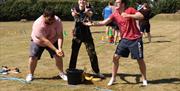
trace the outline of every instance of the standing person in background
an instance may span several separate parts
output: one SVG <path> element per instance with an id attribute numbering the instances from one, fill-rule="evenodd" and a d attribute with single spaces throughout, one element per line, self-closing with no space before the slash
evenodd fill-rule
<path id="1" fill-rule="evenodd" d="M 142 9 L 138 10 L 144 15 L 144 19 L 140 20 L 139 21 L 140 31 L 143 32 L 141 33 L 145 35 L 145 31 L 147 34 L 147 36 L 150 44 L 151 41 L 151 37 L 150 28 L 150 22 L 149 21 L 151 17 L 150 15 L 151 13 L 151 9 L 148 4 L 149 3 L 144 3 L 142 7 Z"/>
<path id="2" fill-rule="evenodd" d="M 110 17 L 103 21 L 101 21 L 97 23 L 89 23 L 91 22 L 85 23 L 85 25 L 90 26 L 102 26 L 107 24 L 113 21 L 115 21 L 120 29 L 121 35 L 121 39 L 118 44 L 114 55 L 113 56 L 113 63 L 112 72 L 112 76 L 108 84 L 108 86 L 112 85 L 115 81 L 116 80 L 116 76 L 119 66 L 119 59 L 122 57 L 128 57 L 130 52 L 133 59 L 136 59 L 139 65 L 139 68 L 141 72 L 142 78 L 143 86 L 146 86 L 147 85 L 146 70 L 146 66 L 144 61 L 143 52 L 143 45 L 142 36 L 139 30 L 136 25 L 136 19 L 143 19 L 144 17 L 142 14 L 135 9 L 131 7 L 128 8 L 127 5 L 127 0 L 116 0 L 115 2 L 117 6 L 117 8 L 116 10 Z"/>
<path id="3" fill-rule="evenodd" d="M 91 32 L 90 33 L 90 28 L 89 26 L 85 26 L 84 23 L 90 21 L 88 22 L 92 22 L 87 19 L 88 17 L 90 18 L 93 14 L 92 9 L 90 7 L 86 7 L 87 1 L 88 0 L 78 0 L 78 5 L 72 8 L 71 13 L 72 11 L 72 16 L 74 17 L 75 21 L 75 29 L 73 29 L 73 35 L 72 44 L 72 48 L 71 46 L 72 50 L 70 60 L 69 68 L 71 69 L 75 69 L 76 67 L 77 59 L 79 51 L 80 48 L 82 43 L 84 43 L 90 59 L 91 65 L 92 68 L 95 73 L 95 75 L 101 78 L 104 78 L 104 75 L 101 74 L 99 68 L 97 55 L 96 53 L 94 44 Z"/>
<path id="4" fill-rule="evenodd" d="M 136 9 L 138 12 L 141 8 L 142 9 L 143 6 L 141 0 L 137 0 L 135 4 L 136 4 Z M 136 23 L 139 30 L 140 30 L 139 21 L 140 20 L 136 20 Z"/>
<path id="5" fill-rule="evenodd" d="M 29 61 L 28 67 L 29 65 L 29 72 L 27 76 L 26 77 L 26 81 L 28 82 L 33 80 L 34 73 L 37 63 L 37 62 L 41 57 L 42 54 L 45 48 L 48 51 L 51 57 L 51 58 L 55 58 L 56 62 L 56 65 L 59 71 L 59 75 L 63 80 L 67 80 L 67 77 L 63 71 L 63 62 L 62 57 L 64 57 L 64 53 L 62 49 L 63 43 L 63 28 L 62 23 L 59 17 L 56 16 L 54 12 L 51 8 L 46 8 L 41 16 L 33 23 L 31 36 L 32 40 L 31 38 L 30 50 Z"/>
<path id="6" fill-rule="evenodd" d="M 109 37 L 109 42 L 112 43 L 114 43 L 116 46 L 116 42 L 118 38 L 120 35 L 119 29 L 116 23 L 114 22 L 110 22 L 110 23 L 106 25 L 106 32 L 108 39 Z M 114 12 L 116 7 L 114 5 L 114 0 L 110 0 L 108 4 L 108 6 L 107 6 L 103 9 L 103 13 L 102 13 L 105 21 L 105 19 L 106 19 Z M 111 31 L 113 35 L 110 36 L 109 34 Z"/>
<path id="7" fill-rule="evenodd" d="M 104 20 L 108 18 L 113 12 L 113 4 L 114 6 L 113 0 L 111 0 L 108 2 L 108 6 L 107 6 L 104 8 L 102 13 Z M 110 36 L 108 35 L 110 28 L 111 30 L 111 25 L 113 24 L 110 23 L 106 25 L 106 30 L 105 30 L 107 38 Z"/>
<path id="8" fill-rule="evenodd" d="M 137 2 L 135 3 L 137 7 L 136 9 L 139 11 L 141 9 L 142 9 L 143 6 L 141 0 L 137 0 Z"/>

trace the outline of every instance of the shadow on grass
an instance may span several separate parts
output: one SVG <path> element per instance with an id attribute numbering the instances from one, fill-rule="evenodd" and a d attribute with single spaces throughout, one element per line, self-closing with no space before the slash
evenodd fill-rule
<path id="1" fill-rule="evenodd" d="M 121 80 L 125 81 L 126 83 L 124 84 L 136 84 L 140 83 L 140 79 L 141 75 L 139 74 L 130 74 L 120 73 L 122 74 L 117 74 L 117 76 L 119 76 Z M 136 83 L 132 82 L 129 81 L 125 79 L 127 77 L 134 77 L 136 81 Z M 104 74 L 106 78 L 107 77 L 111 77 L 111 74 Z"/>
<path id="2" fill-rule="evenodd" d="M 155 38 L 164 37 L 166 36 L 151 36 L 151 38 Z"/>
<path id="3" fill-rule="evenodd" d="M 160 40 L 158 41 L 146 42 L 144 42 L 144 44 L 155 43 L 161 43 L 172 42 L 170 41 L 164 40 Z"/>
<path id="4" fill-rule="evenodd" d="M 105 33 L 105 31 L 94 31 L 90 33 L 95 33 L 100 34 L 101 33 Z"/>
<path id="5" fill-rule="evenodd" d="M 56 80 L 63 79 L 58 76 L 54 76 L 52 77 L 44 77 L 34 78 L 34 80 Z M 85 80 L 80 84 L 88 85 L 92 85 L 94 83 L 91 81 Z"/>
<path id="6" fill-rule="evenodd" d="M 122 83 L 125 84 L 138 84 L 142 82 L 140 82 L 141 74 L 127 74 L 123 73 L 121 74 L 117 74 L 117 77 L 118 75 L 120 79 L 126 82 L 127 83 Z M 163 79 L 152 80 L 148 80 L 148 84 L 180 84 L 180 78 L 161 78 Z M 135 83 L 133 82 L 131 82 L 125 79 L 127 77 L 134 77 L 136 81 Z M 111 74 L 104 74 L 106 78 L 107 77 L 111 77 Z"/>
<path id="7" fill-rule="evenodd" d="M 148 81 L 150 85 L 151 84 L 167 84 L 165 83 L 174 84 L 180 84 L 180 78 L 164 78 L 164 79 L 150 80 Z"/>
<path id="8" fill-rule="evenodd" d="M 137 84 L 142 83 L 140 81 L 141 75 L 139 74 L 130 74 L 120 73 L 122 74 L 117 74 L 118 77 L 125 82 L 127 83 L 121 83 L 124 84 Z M 163 79 L 152 80 L 148 80 L 148 84 L 180 84 L 180 78 L 161 78 Z M 57 80 L 62 79 L 58 76 L 54 76 L 52 77 L 47 77 L 33 78 L 36 80 Z M 134 77 L 136 81 L 137 82 L 131 82 L 127 80 L 126 81 L 126 77 Z M 90 81 L 85 80 L 82 84 L 87 85 L 92 85 L 93 83 L 94 82 Z M 111 74 L 104 74 L 105 77 L 111 77 Z"/>
<path id="9" fill-rule="evenodd" d="M 33 78 L 36 80 L 57 80 L 62 79 L 58 76 L 54 76 L 52 77 L 45 77 Z"/>

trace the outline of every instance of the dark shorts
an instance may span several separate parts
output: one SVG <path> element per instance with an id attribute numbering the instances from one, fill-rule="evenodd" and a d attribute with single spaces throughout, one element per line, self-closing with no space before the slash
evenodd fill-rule
<path id="1" fill-rule="evenodd" d="M 117 46 L 115 53 L 117 55 L 124 57 L 128 57 L 130 52 L 131 54 L 131 58 L 134 59 L 142 59 L 143 57 L 143 43 L 141 38 L 138 39 L 134 40 L 120 39 L 122 40 L 120 40 L 118 45 Z"/>
<path id="2" fill-rule="evenodd" d="M 48 51 L 52 59 L 55 54 L 56 54 L 55 51 L 54 51 L 48 47 L 43 47 L 38 45 L 32 41 L 31 40 L 30 47 L 30 55 L 28 56 L 33 57 L 37 57 L 39 61 L 39 59 L 40 59 L 42 54 L 45 48 L 47 51 Z M 53 44 L 57 49 L 58 47 L 58 42 L 56 42 Z"/>
<path id="3" fill-rule="evenodd" d="M 150 31 L 150 24 L 144 24 L 140 25 L 140 31 L 144 33 L 144 32 L 149 33 Z"/>
<path id="4" fill-rule="evenodd" d="M 111 26 L 113 29 L 118 30 L 119 30 L 119 28 L 115 22 L 111 22 L 105 26 Z"/>

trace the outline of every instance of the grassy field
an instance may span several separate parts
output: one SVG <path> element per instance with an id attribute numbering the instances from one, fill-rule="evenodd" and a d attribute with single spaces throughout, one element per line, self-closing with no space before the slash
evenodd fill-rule
<path id="1" fill-rule="evenodd" d="M 58 71 L 56 68 L 54 60 L 50 59 L 49 55 L 46 51 L 43 55 L 41 60 L 39 60 L 35 74 L 36 79 L 30 84 L 26 84 L 19 81 L 5 80 L 0 80 L 0 91 L 86 91 L 123 91 L 176 91 L 180 91 L 180 25 L 180 20 L 172 19 L 168 20 L 168 15 L 167 18 L 159 19 L 162 17 L 158 16 L 159 18 L 152 19 L 151 22 L 152 43 L 147 43 L 147 38 L 144 38 L 144 50 L 145 60 L 147 67 L 147 75 L 149 83 L 148 87 L 140 87 L 141 83 L 140 74 L 137 62 L 129 58 L 124 58 L 120 59 L 120 67 L 118 71 L 117 82 L 115 85 L 108 87 L 107 84 L 110 78 L 111 74 L 112 60 L 112 56 L 116 47 L 117 46 L 106 43 L 104 44 L 100 43 L 101 39 L 105 34 L 104 31 L 105 27 L 93 27 L 91 28 L 94 39 L 96 50 L 98 56 L 100 69 L 102 73 L 106 76 L 106 79 L 98 82 L 87 82 L 87 83 L 75 86 L 68 85 L 67 82 L 60 79 L 55 79 L 52 77 L 57 76 Z M 18 67 L 22 73 L 16 74 L 0 75 L 0 78 L 5 77 L 15 77 L 24 79 L 27 73 L 27 69 L 29 44 L 32 22 L 0 22 L 0 66 L 5 65 L 9 67 Z M 73 27 L 73 22 L 63 22 L 64 29 L 67 33 L 67 36 L 65 38 L 63 49 L 65 51 L 64 64 L 64 69 L 68 68 L 71 51 L 71 41 L 72 37 L 71 35 L 71 31 Z M 77 68 L 82 69 L 86 66 L 88 73 L 92 72 L 89 59 L 84 45 L 82 45 L 79 54 Z"/>

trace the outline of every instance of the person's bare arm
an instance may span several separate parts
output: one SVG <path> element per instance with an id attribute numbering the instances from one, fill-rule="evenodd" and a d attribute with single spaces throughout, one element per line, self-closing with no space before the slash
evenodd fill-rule
<path id="1" fill-rule="evenodd" d="M 73 17 L 77 17 L 79 13 L 75 10 L 75 8 L 71 9 L 71 14 Z"/>
<path id="2" fill-rule="evenodd" d="M 90 17 L 94 14 L 93 13 L 89 8 L 85 8 L 85 12 L 84 13 L 89 17 Z"/>
<path id="3" fill-rule="evenodd" d="M 48 39 L 43 36 L 39 37 L 35 36 L 40 40 L 41 43 L 47 46 L 53 50 L 55 51 L 58 50 Z"/>
<path id="4" fill-rule="evenodd" d="M 137 20 L 144 19 L 143 13 L 142 15 L 140 12 L 136 12 L 138 13 L 132 14 L 123 13 L 120 15 L 126 18 L 132 18 Z"/>
<path id="5" fill-rule="evenodd" d="M 47 46 L 53 50 L 55 51 L 58 56 L 64 56 L 63 52 L 61 51 L 63 50 L 58 50 L 48 39 L 42 36 L 41 37 L 37 37 L 41 42 L 43 44 Z"/>
<path id="6" fill-rule="evenodd" d="M 61 21 L 60 24 L 60 32 L 58 38 L 58 50 L 61 51 L 61 56 L 65 57 L 64 56 L 64 53 L 62 49 L 63 45 L 64 38 L 63 35 L 63 26 Z"/>
<path id="7" fill-rule="evenodd" d="M 108 24 L 113 21 L 109 18 L 108 18 L 104 20 L 99 22 L 95 22 L 91 23 L 91 22 L 84 23 L 84 25 L 89 26 L 103 26 Z"/>

